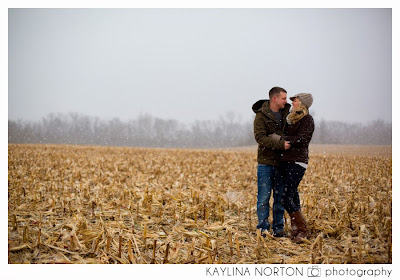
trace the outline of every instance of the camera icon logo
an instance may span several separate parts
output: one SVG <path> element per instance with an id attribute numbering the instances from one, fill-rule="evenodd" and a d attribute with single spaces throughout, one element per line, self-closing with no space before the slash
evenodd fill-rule
<path id="1" fill-rule="evenodd" d="M 307 276 L 310 277 L 320 277 L 321 275 L 321 268 L 320 268 L 317 266 L 312 266 L 307 269 Z"/>

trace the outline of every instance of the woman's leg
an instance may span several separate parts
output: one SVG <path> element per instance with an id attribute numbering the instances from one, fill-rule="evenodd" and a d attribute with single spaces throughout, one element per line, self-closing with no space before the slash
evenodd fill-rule
<path id="1" fill-rule="evenodd" d="M 282 203 L 285 209 L 289 214 L 300 210 L 301 209 L 299 196 L 298 191 L 298 187 L 304 175 L 306 169 L 297 164 L 293 163 L 282 162 L 280 166 L 280 177 L 281 183 L 283 187 L 282 192 L 282 198 L 281 196 Z"/>
<path id="2" fill-rule="evenodd" d="M 304 175 L 306 169 L 297 164 L 293 163 L 282 163 L 280 167 L 280 176 L 283 186 L 282 203 L 286 210 L 289 214 L 291 218 L 291 238 L 297 243 L 301 242 L 301 238 L 307 238 L 309 234 L 304 217 L 302 214 L 301 209 L 300 200 L 298 191 L 298 187 Z"/>

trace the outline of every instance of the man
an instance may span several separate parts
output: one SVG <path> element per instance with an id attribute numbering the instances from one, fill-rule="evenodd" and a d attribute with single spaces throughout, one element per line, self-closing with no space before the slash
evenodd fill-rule
<path id="1" fill-rule="evenodd" d="M 286 118 L 289 113 L 290 106 L 287 102 L 287 93 L 285 89 L 278 87 L 273 87 L 269 93 L 269 100 L 260 100 L 253 105 L 252 109 L 256 114 L 254 122 L 254 131 L 255 139 L 258 144 L 258 153 L 257 160 L 258 164 L 257 171 L 258 182 L 257 207 L 257 214 L 259 223 L 256 229 L 261 229 L 261 233 L 270 229 L 270 222 L 268 221 L 270 209 L 269 202 L 272 189 L 274 198 L 273 209 L 273 219 L 272 228 L 274 236 L 279 237 L 286 236 L 283 229 L 284 223 L 283 217 L 284 213 L 284 209 L 281 203 L 281 196 L 282 192 L 281 187 L 276 184 L 279 170 L 279 156 L 282 151 L 290 148 L 290 144 L 281 137 L 286 126 Z"/>

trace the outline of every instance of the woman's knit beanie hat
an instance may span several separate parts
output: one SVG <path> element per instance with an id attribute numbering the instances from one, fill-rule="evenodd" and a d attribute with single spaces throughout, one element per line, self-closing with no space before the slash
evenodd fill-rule
<path id="1" fill-rule="evenodd" d="M 312 94 L 308 93 L 300 93 L 298 94 L 297 94 L 292 97 L 290 97 L 290 101 L 291 99 L 292 101 L 297 97 L 301 102 L 304 105 L 308 108 L 311 107 L 311 106 L 313 102 L 313 98 Z"/>

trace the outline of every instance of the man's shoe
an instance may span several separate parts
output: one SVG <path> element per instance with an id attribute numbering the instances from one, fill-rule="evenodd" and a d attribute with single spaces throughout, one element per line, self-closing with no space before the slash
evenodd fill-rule
<path id="1" fill-rule="evenodd" d="M 273 236 L 278 238 L 285 237 L 286 237 L 286 234 L 284 230 L 281 230 L 275 233 L 276 232 L 274 232 Z"/>

